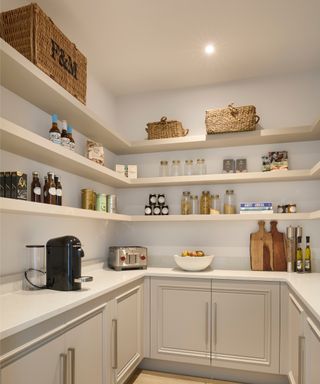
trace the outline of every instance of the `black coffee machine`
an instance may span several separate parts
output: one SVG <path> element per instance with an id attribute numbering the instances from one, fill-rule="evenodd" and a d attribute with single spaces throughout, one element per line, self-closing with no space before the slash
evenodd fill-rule
<path id="1" fill-rule="evenodd" d="M 80 290 L 82 282 L 94 280 L 91 276 L 81 276 L 81 258 L 84 257 L 84 252 L 81 246 L 81 243 L 79 239 L 73 236 L 64 236 L 49 240 L 46 245 L 46 262 L 47 288 L 55 290 L 63 291 Z"/>

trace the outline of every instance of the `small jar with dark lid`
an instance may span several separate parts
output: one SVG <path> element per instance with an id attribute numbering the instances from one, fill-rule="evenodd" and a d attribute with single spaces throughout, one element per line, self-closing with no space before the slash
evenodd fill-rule
<path id="1" fill-rule="evenodd" d="M 159 176 L 161 177 L 165 177 L 169 176 L 169 168 L 168 161 L 166 160 L 163 160 L 161 161 L 160 162 Z"/>

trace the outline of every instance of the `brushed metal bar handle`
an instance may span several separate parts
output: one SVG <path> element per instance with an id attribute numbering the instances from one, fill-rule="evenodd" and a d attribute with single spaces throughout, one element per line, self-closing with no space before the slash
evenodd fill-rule
<path id="1" fill-rule="evenodd" d="M 70 369 L 68 371 L 69 375 L 69 379 L 68 384 L 75 384 L 75 348 L 68 348 L 67 355 L 68 353 L 68 359 L 70 366 L 69 364 Z"/>
<path id="2" fill-rule="evenodd" d="M 299 336 L 298 349 L 298 384 L 304 384 L 304 347 L 305 337 L 303 336 Z"/>
<path id="3" fill-rule="evenodd" d="M 212 340 L 214 348 L 215 349 L 217 341 L 217 304 L 215 301 L 213 304 L 213 340 Z"/>
<path id="4" fill-rule="evenodd" d="M 118 344 L 117 337 L 117 319 L 113 319 L 112 322 L 112 367 L 113 369 L 117 369 L 118 367 L 118 347 L 117 342 Z"/>
<path id="5" fill-rule="evenodd" d="M 65 353 L 61 353 L 60 356 L 60 383 L 63 384 L 67 384 L 67 356 Z"/>
<path id="6" fill-rule="evenodd" d="M 207 301 L 205 304 L 205 339 L 206 347 L 208 347 L 209 339 L 209 304 Z"/>

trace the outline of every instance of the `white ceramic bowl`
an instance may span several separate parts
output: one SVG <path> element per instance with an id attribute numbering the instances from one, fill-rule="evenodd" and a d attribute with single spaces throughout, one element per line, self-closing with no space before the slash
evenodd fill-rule
<path id="1" fill-rule="evenodd" d="M 214 255 L 196 257 L 192 256 L 186 256 L 174 255 L 174 259 L 177 265 L 182 269 L 188 271 L 201 271 L 205 269 L 211 264 L 214 257 Z"/>

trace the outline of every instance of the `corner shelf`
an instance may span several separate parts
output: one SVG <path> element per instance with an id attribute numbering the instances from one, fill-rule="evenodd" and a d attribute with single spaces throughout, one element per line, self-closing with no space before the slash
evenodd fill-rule
<path id="1" fill-rule="evenodd" d="M 312 212 L 289 214 L 272 214 L 268 213 L 264 214 L 260 213 L 258 214 L 202 215 L 179 215 L 157 216 L 132 215 L 118 214 L 113 214 L 64 206 L 57 206 L 27 201 L 4 198 L 0 198 L 0 212 L 6 213 L 63 217 L 89 219 L 111 221 L 134 222 L 134 223 L 141 222 L 216 222 L 245 221 L 268 220 L 288 221 L 305 220 L 320 220 L 320 210 Z"/>
<path id="2" fill-rule="evenodd" d="M 49 140 L 38 135 L 7 120 L 0 117 L 0 126 L 1 148 L 8 151 L 25 157 L 63 170 L 104 184 L 118 188 L 128 188 L 165 186 L 194 185 L 242 183 L 308 180 L 320 179 L 320 161 L 310 169 L 266 172 L 256 172 L 225 174 L 215 174 L 169 177 L 153 177 L 133 179 L 129 179 L 110 169 L 95 163 L 80 155 L 58 145 L 53 144 Z"/>
<path id="3" fill-rule="evenodd" d="M 63 88 L 7 43 L 0 38 L 1 85 L 50 114 L 56 113 L 69 121 L 82 134 L 101 143 L 111 151 L 117 154 L 133 154 L 164 151 L 170 151 L 192 149 L 225 147 L 247 145 L 255 145 L 271 143 L 320 140 L 320 119 L 314 125 L 277 129 L 268 129 L 246 132 L 211 135 L 190 135 L 186 137 L 154 140 L 147 140 L 130 142 L 121 137 L 116 131 L 108 127 L 97 115 L 71 95 Z"/>

